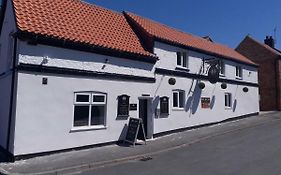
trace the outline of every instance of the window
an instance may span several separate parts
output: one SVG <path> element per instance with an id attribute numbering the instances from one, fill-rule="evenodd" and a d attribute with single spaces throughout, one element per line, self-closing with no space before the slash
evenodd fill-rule
<path id="1" fill-rule="evenodd" d="M 164 115 L 168 115 L 169 113 L 169 98 L 165 96 L 163 97 L 161 97 L 160 100 L 160 114 Z"/>
<path id="2" fill-rule="evenodd" d="M 76 93 L 75 95 L 74 110 L 74 119 L 73 126 L 76 127 L 83 127 L 88 126 L 86 127 L 97 126 L 105 126 L 106 116 L 106 94 L 100 93 L 94 93 L 90 92 L 92 93 Z"/>
<path id="3" fill-rule="evenodd" d="M 182 109 L 184 108 L 185 98 L 185 92 L 181 90 L 176 90 L 174 91 L 173 92 L 173 108 L 177 108 Z"/>
<path id="4" fill-rule="evenodd" d="M 242 79 L 242 70 L 241 66 L 236 66 L 236 78 Z"/>
<path id="5" fill-rule="evenodd" d="M 227 108 L 231 108 L 232 106 L 232 97 L 231 93 L 225 93 L 225 107 Z"/>
<path id="6" fill-rule="evenodd" d="M 181 67 L 188 68 L 188 60 L 187 53 L 185 52 L 177 52 L 177 66 Z"/>
<path id="7" fill-rule="evenodd" d="M 220 75 L 223 76 L 225 75 L 225 64 L 223 60 L 221 60 L 219 61 Z"/>
<path id="8" fill-rule="evenodd" d="M 118 116 L 129 116 L 129 100 L 130 96 L 126 95 L 122 95 L 118 97 L 118 110 L 117 112 Z"/>

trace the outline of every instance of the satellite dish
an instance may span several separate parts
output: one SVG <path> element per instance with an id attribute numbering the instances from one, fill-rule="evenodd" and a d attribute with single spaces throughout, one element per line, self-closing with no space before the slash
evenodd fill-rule
<path id="1" fill-rule="evenodd" d="M 218 82 L 219 78 L 219 70 L 216 65 L 212 65 L 212 67 L 211 65 L 208 71 L 208 79 L 210 83 L 214 84 Z"/>

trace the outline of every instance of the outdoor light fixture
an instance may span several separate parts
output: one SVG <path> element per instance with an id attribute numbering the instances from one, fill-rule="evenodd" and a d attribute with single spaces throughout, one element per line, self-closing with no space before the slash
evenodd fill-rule
<path id="1" fill-rule="evenodd" d="M 227 84 L 226 83 L 222 83 L 221 86 L 222 89 L 226 89 L 227 88 Z"/>
<path id="2" fill-rule="evenodd" d="M 175 85 L 176 83 L 176 79 L 174 78 L 170 78 L 168 81 L 169 84 L 171 85 Z"/>
<path id="3" fill-rule="evenodd" d="M 243 89 L 243 93 L 244 91 L 245 93 L 249 91 L 250 90 L 246 87 L 244 87 Z"/>
<path id="4" fill-rule="evenodd" d="M 204 89 L 205 87 L 205 83 L 201 82 L 198 84 L 198 86 L 200 89 Z"/>

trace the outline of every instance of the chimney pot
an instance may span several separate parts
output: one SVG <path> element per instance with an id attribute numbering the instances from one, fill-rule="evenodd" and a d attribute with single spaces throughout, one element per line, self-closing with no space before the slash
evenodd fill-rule
<path id="1" fill-rule="evenodd" d="M 275 42 L 272 36 L 266 36 L 266 40 L 265 38 L 264 43 L 272 48 L 276 47 L 275 46 Z"/>

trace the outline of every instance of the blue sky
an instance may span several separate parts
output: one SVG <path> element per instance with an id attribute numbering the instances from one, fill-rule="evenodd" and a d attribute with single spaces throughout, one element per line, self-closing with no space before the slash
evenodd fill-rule
<path id="1" fill-rule="evenodd" d="M 274 35 L 274 28 L 277 27 L 276 37 L 277 41 L 277 48 L 281 49 L 281 0 L 208 0 L 133 0 L 85 0 L 88 2 L 92 3 L 111 9 L 118 11 L 129 11 L 137 14 L 157 21 L 186 32 L 200 36 L 210 35 L 215 42 L 221 43 L 229 46 L 235 48 L 247 34 L 263 42 L 266 35 Z"/>

